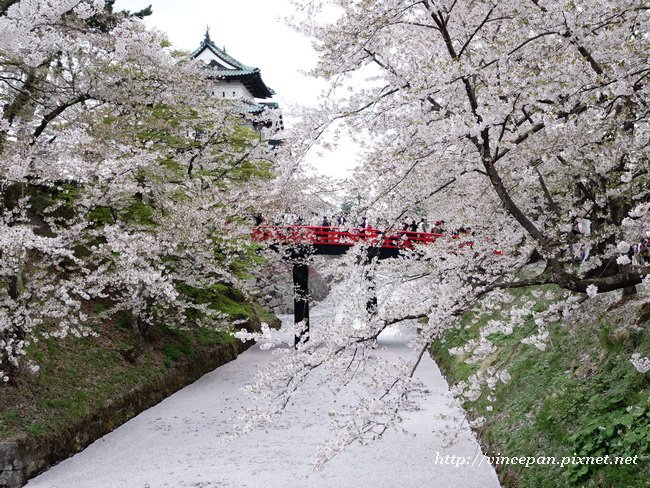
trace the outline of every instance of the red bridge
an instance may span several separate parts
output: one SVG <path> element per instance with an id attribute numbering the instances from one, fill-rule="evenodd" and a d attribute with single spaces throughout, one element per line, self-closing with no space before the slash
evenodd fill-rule
<path id="1" fill-rule="evenodd" d="M 384 232 L 378 229 L 368 227 L 362 228 L 342 229 L 338 227 L 312 226 L 294 226 L 256 226 L 253 231 L 253 239 L 259 241 L 268 241 L 273 243 L 292 244 L 311 244 L 316 254 L 323 254 L 336 255 L 345 253 L 358 242 L 366 242 L 380 258 L 397 256 L 400 250 L 407 250 L 412 249 L 417 245 L 432 244 L 444 234 L 406 231 L 398 231 Z"/>
<path id="2" fill-rule="evenodd" d="M 294 320 L 296 324 L 305 323 L 306 329 L 296 329 L 295 346 L 309 339 L 309 303 L 308 299 L 309 257 L 312 252 L 299 244 L 310 244 L 315 254 L 339 255 L 345 253 L 360 241 L 368 244 L 366 258 L 376 257 L 380 259 L 398 256 L 401 251 L 414 249 L 418 245 L 434 244 L 444 234 L 406 231 L 394 231 L 386 232 L 373 228 L 354 228 L 347 230 L 336 227 L 291 225 L 293 226 L 255 226 L 251 237 L 256 241 L 269 242 L 272 247 L 278 244 L 286 244 L 289 248 L 285 257 L 293 262 L 294 304 Z M 376 296 L 368 301 L 367 308 L 370 314 L 377 308 Z M 472 246 L 474 241 L 460 241 L 459 247 Z M 374 284 L 369 282 L 369 290 L 374 290 Z M 459 239 L 460 235 L 452 235 L 452 239 Z"/>

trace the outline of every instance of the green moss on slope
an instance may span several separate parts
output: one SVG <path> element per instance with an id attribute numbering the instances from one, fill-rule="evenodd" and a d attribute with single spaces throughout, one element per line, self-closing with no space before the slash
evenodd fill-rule
<path id="1" fill-rule="evenodd" d="M 0 397 L 0 441 L 9 440 L 27 435 L 36 436 L 43 432 L 57 432 L 107 406 L 115 399 L 137 388 L 153 383 L 179 362 L 201 357 L 215 346 L 223 345 L 235 349 L 239 341 L 226 330 L 201 327 L 183 328 L 155 326 L 148 341 L 141 344 L 131 328 L 131 315 L 127 312 L 120 312 L 110 321 L 102 319 L 100 314 L 110 308 L 109 302 L 90 305 L 88 313 L 94 323 L 91 327 L 99 333 L 98 337 L 45 338 L 29 345 L 24 365 L 31 361 L 41 368 L 35 375 L 25 369 L 13 384 L 3 385 Z M 277 318 L 257 304 L 249 302 L 239 291 L 219 288 L 215 305 L 248 323 L 250 327 L 257 328 L 262 320 L 275 324 Z"/>
<path id="2" fill-rule="evenodd" d="M 478 338 L 478 330 L 490 320 L 498 320 L 512 308 L 532 299 L 538 312 L 547 308 L 546 292 L 559 292 L 549 286 L 535 292 L 518 290 L 508 309 L 478 318 L 470 312 L 463 318 L 462 328 L 447 332 L 431 351 L 452 385 L 467 379 L 472 373 L 492 367 L 507 369 L 511 376 L 510 382 L 496 386 L 494 402 L 488 402 L 486 394 L 464 405 L 472 417 L 485 416 L 486 424 L 477 432 L 490 456 L 555 456 L 560 463 L 562 457 L 638 456 L 636 464 L 614 466 L 577 464 L 562 467 L 536 464 L 528 467 L 497 465 L 502 483 L 508 487 L 646 487 L 650 478 L 650 384 L 647 376 L 636 371 L 629 360 L 634 351 L 650 357 L 650 340 L 647 333 L 648 317 L 644 312 L 648 306 L 639 299 L 609 312 L 603 298 L 584 303 L 578 316 L 556 322 L 548 327 L 550 336 L 545 352 L 520 341 L 535 330 L 532 316 L 527 317 L 525 325 L 515 329 L 512 335 L 495 334 L 491 337 L 498 349 L 477 364 L 466 364 L 467 355 L 450 355 L 447 349 L 464 345 L 468 339 Z"/>

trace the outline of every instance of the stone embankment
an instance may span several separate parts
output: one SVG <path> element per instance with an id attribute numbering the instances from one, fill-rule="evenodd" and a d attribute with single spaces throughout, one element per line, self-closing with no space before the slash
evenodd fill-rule
<path id="1" fill-rule="evenodd" d="M 279 263 L 270 263 L 260 268 L 255 274 L 255 278 L 246 282 L 247 289 L 256 299 L 277 314 L 293 314 L 294 301 L 291 263 L 281 262 Z M 321 272 L 317 265 L 309 265 L 309 286 L 310 302 L 314 304 L 325 299 L 330 292 L 330 279 Z"/>

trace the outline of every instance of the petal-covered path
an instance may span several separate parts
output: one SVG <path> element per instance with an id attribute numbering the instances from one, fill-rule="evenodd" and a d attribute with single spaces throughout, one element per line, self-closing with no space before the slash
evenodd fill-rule
<path id="1" fill-rule="evenodd" d="M 390 431 L 381 439 L 368 445 L 352 445 L 318 471 L 311 469 L 317 447 L 331 437 L 326 413 L 346 398 L 334 397 L 328 389 L 308 386 L 297 395 L 280 422 L 225 443 L 221 439 L 232 428 L 232 419 L 243 407 L 246 398 L 240 389 L 271 359 L 271 353 L 255 346 L 230 363 L 208 374 L 94 443 L 86 449 L 29 482 L 27 488 L 289 488 L 409 488 L 413 487 L 470 488 L 497 488 L 499 484 L 492 466 L 481 458 L 479 446 L 463 419 L 462 413 L 451 399 L 447 384 L 433 361 L 425 357 L 416 374 L 426 387 L 421 402 L 422 409 L 406 412 L 402 426 L 406 431 Z M 407 338 L 396 329 L 380 336 L 379 354 L 391 356 L 405 353 Z M 478 459 L 474 466 L 456 466 L 435 461 L 449 455 Z M 438 432 L 449 424 L 460 431 L 452 446 Z M 317 326 L 318 316 L 328 311 L 322 306 L 313 310 L 312 323 Z"/>

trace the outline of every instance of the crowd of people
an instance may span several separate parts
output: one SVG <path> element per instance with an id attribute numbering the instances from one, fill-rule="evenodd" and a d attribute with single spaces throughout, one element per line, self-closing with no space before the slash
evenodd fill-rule
<path id="1" fill-rule="evenodd" d="M 475 235 L 471 228 L 464 226 L 448 231 L 444 220 L 435 220 L 430 223 L 428 219 L 422 217 L 417 220 L 413 218 L 403 219 L 398 225 L 385 219 L 379 219 L 372 224 L 366 215 L 351 215 L 347 212 L 342 212 L 333 216 L 313 214 L 307 219 L 292 213 L 284 213 L 282 217 L 273 219 L 268 223 L 260 214 L 253 216 L 256 225 L 263 225 L 267 223 L 273 226 L 286 226 L 327 227 L 338 231 L 358 233 L 361 229 L 368 229 L 380 234 L 387 232 L 403 234 L 412 232 L 457 236 L 470 234 Z"/>
<path id="2" fill-rule="evenodd" d="M 375 229 L 383 231 L 392 227 L 395 231 L 441 234 L 447 234 L 446 223 L 444 220 L 435 220 L 431 225 L 426 218 L 414 219 L 406 219 L 402 221 L 400 225 L 392 225 L 386 220 L 379 220 L 373 224 L 369 221 L 368 217 L 364 215 L 352 216 L 347 212 L 343 212 L 336 215 L 329 216 L 325 215 L 323 216 L 314 215 L 309 219 L 304 219 L 302 216 L 289 213 L 284 214 L 281 219 L 277 219 L 271 222 L 272 225 L 288 225 L 322 227 L 335 227 L 341 230 Z M 461 227 L 450 232 L 453 235 L 457 235 L 470 233 L 471 229 L 465 227 Z M 255 221 L 256 225 L 261 225 L 265 220 L 260 216 L 256 216 Z"/>

